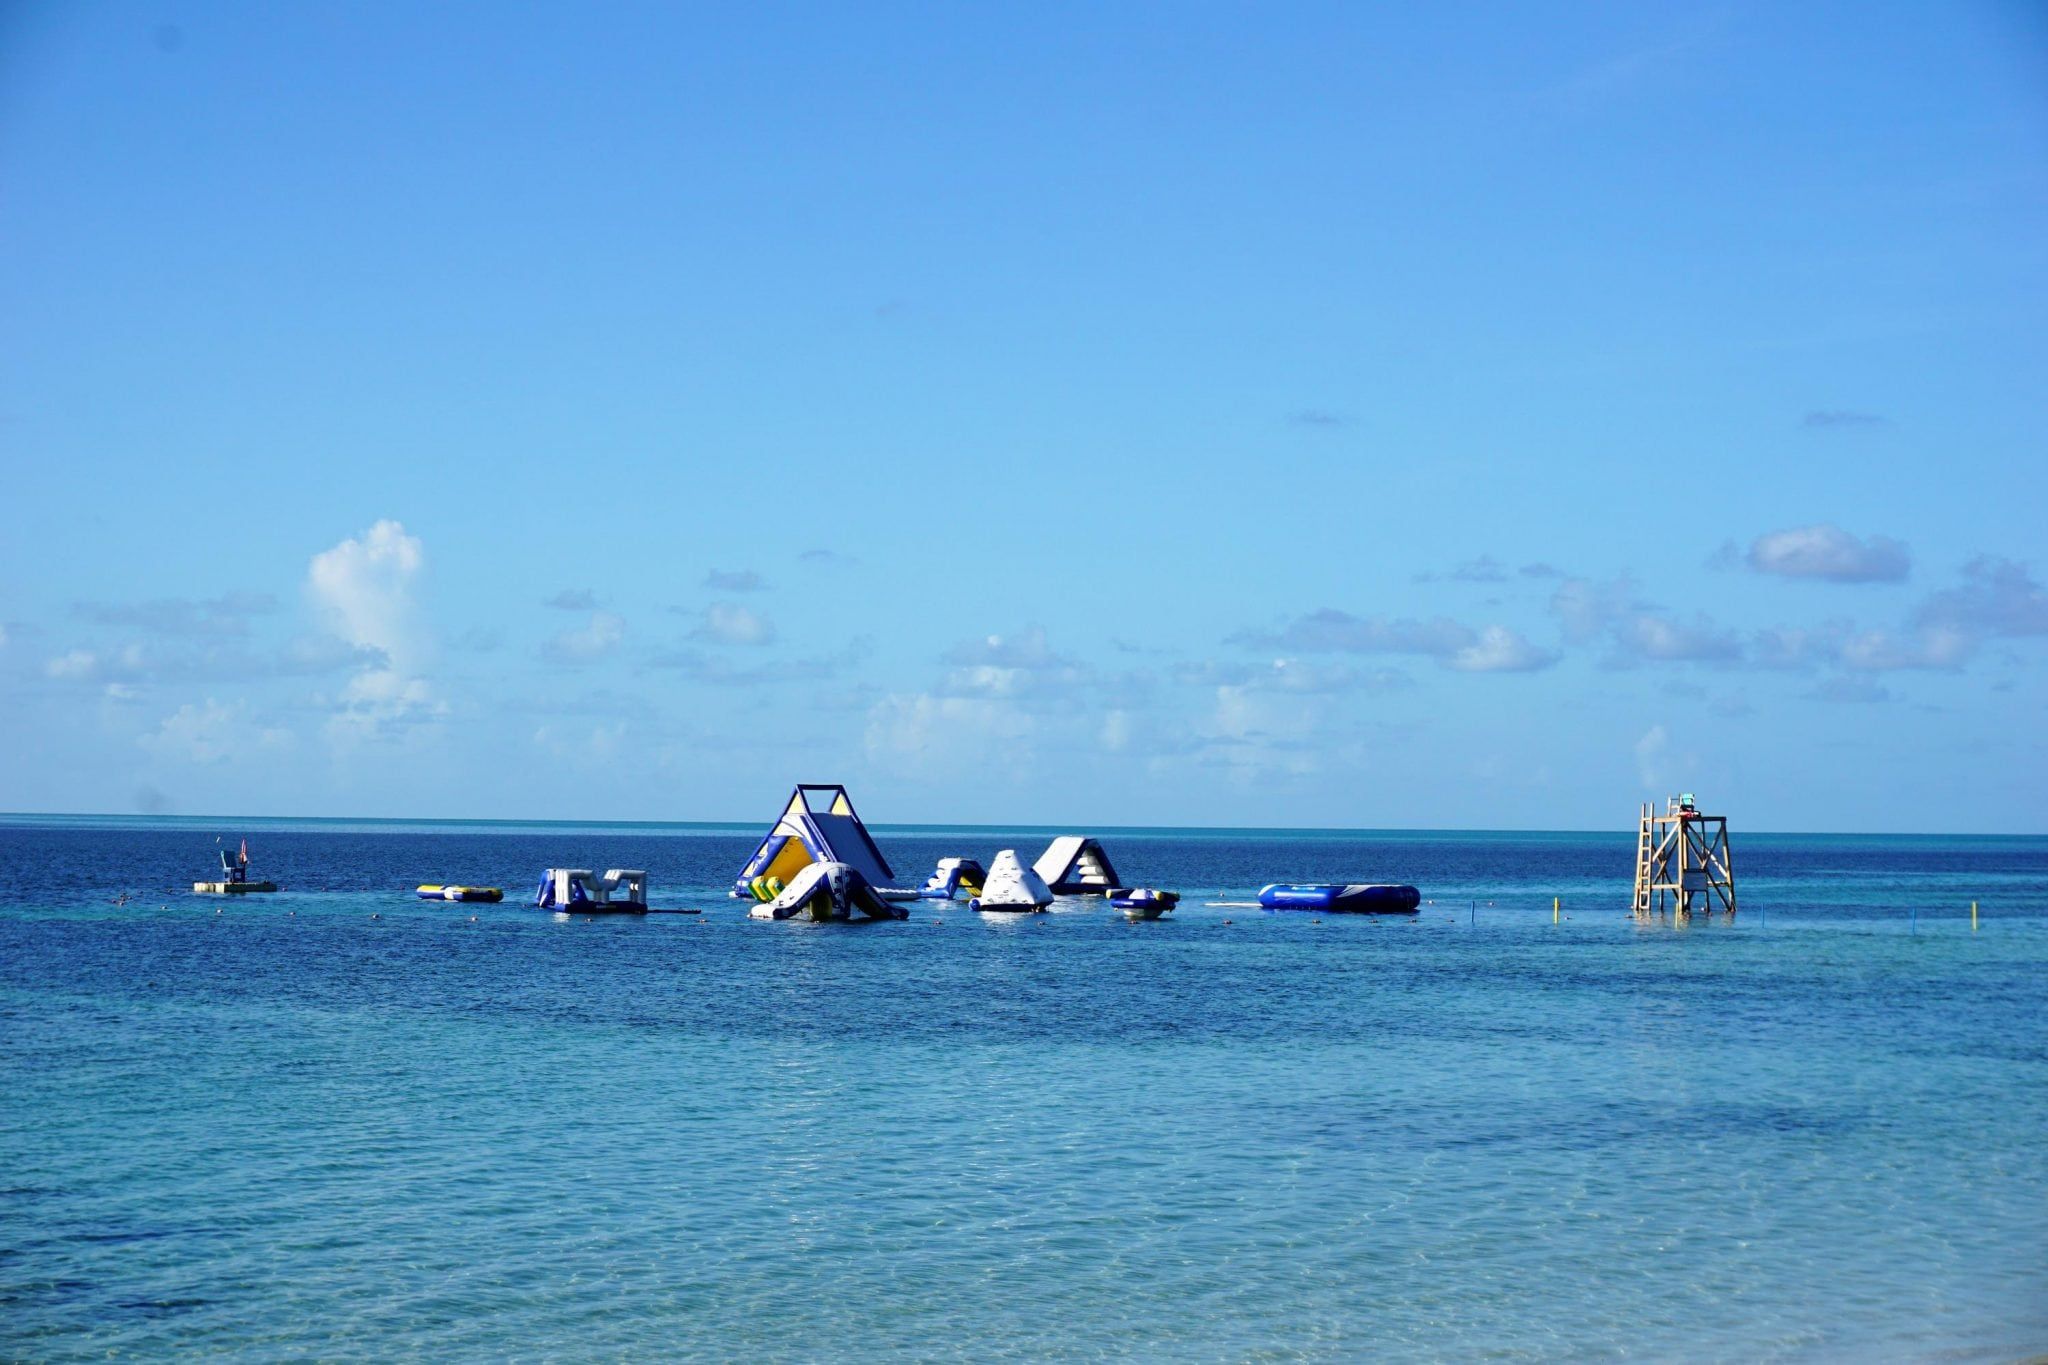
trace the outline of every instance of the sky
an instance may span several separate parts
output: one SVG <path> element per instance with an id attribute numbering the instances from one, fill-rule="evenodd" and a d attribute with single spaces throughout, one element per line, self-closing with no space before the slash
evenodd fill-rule
<path id="1" fill-rule="evenodd" d="M 1236 5 L 12 4 L 0 28 L 0 811 L 767 821 L 795 781 L 843 781 L 875 822 L 1632 829 L 1638 803 L 1688 790 L 1747 829 L 2038 833 L 2048 828 L 2048 10 L 2038 4 Z"/>

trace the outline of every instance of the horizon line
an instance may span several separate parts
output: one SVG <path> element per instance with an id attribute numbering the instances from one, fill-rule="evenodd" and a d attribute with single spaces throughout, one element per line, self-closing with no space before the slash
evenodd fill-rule
<path id="1" fill-rule="evenodd" d="M 523 817 L 479 817 L 197 814 L 117 812 L 0 811 L 0 823 L 48 820 L 221 823 L 281 821 L 381 825 L 579 826 L 659 829 L 755 829 L 762 820 L 659 820 Z M 1483 834 L 1633 834 L 1627 825 L 1594 827 L 1466 826 L 1165 825 L 1105 824 L 1081 827 L 1071 824 L 908 821 L 862 821 L 877 831 L 981 831 L 1023 833 L 1072 833 L 1078 828 L 1099 833 L 1146 833 Z M 1748 827 L 1740 832 L 1759 835 L 1854 837 L 1963 837 L 2024 839 L 2048 837 L 2048 831 L 1951 831 L 1884 829 L 1831 830 Z"/>

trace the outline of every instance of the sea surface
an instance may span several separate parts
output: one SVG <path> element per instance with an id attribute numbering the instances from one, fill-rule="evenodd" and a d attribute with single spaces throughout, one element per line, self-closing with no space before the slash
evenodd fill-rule
<path id="1" fill-rule="evenodd" d="M 1639 927 L 1625 914 L 1635 834 L 1123 830 L 1097 832 L 1126 880 L 1187 894 L 1167 921 L 1130 925 L 1096 899 L 1021 918 L 920 902 L 905 923 L 756 923 L 724 893 L 762 831 L 753 827 L 0 818 L 0 1359 L 206 1354 L 245 1358 L 1270 1359 L 1350 1357 L 2006 1360 L 2048 1350 L 2048 839 L 1735 835 L 1741 911 L 1737 920 Z M 647 868 L 655 904 L 702 914 L 570 919 L 524 905 L 548 865 Z M 1236 906 L 1267 880 L 1412 881 L 1430 902 L 1405 918 L 1273 914 Z M 1054 831 L 877 827 L 900 881 L 920 883 L 938 856 L 1040 851 Z M 230 902 L 189 892 L 245 834 L 256 870 L 285 890 Z M 437 880 L 505 886 L 501 906 L 420 903 L 411 886 Z"/>

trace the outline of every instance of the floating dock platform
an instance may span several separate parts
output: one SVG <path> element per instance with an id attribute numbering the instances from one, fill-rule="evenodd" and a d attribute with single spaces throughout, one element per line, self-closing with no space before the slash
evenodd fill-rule
<path id="1" fill-rule="evenodd" d="M 230 895 L 277 892 L 278 888 L 274 882 L 231 881 L 202 881 L 193 883 L 194 894 Z"/>

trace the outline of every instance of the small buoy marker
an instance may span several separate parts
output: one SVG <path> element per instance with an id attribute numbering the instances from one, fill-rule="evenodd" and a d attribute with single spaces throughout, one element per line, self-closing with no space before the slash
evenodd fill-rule
<path id="1" fill-rule="evenodd" d="M 1971 920 L 1973 933 L 1977 932 L 1979 919 L 1978 902 L 1974 900 L 1971 903 Z"/>
<path id="2" fill-rule="evenodd" d="M 1556 924 L 1560 922 L 1561 914 L 1561 897 L 1553 897 L 1553 923 Z"/>

